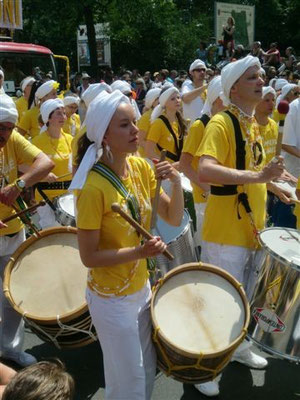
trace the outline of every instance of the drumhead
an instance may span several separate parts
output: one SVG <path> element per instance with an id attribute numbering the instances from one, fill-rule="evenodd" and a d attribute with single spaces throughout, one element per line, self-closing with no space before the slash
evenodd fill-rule
<path id="1" fill-rule="evenodd" d="M 166 338 L 170 344 L 180 350 L 191 353 L 215 353 L 223 350 L 239 337 L 245 324 L 245 307 L 242 299 L 236 288 L 226 279 L 222 276 L 212 272 L 198 269 L 180 272 L 166 280 L 158 290 L 153 301 L 153 316 L 161 334 Z"/>
<path id="2" fill-rule="evenodd" d="M 63 195 L 56 199 L 61 209 L 68 214 L 74 217 L 75 217 L 74 206 L 74 199 L 73 194 L 67 194 Z"/>
<path id="3" fill-rule="evenodd" d="M 164 221 L 161 217 L 157 216 L 157 223 L 153 233 L 156 235 L 160 236 L 165 243 L 168 244 L 178 239 L 186 230 L 189 226 L 190 221 L 190 217 L 188 211 L 184 209 L 184 213 L 181 225 L 177 227 L 175 226 L 170 225 Z"/>
<path id="4" fill-rule="evenodd" d="M 295 266 L 300 267 L 300 231 L 290 228 L 285 228 L 275 227 L 273 228 L 268 228 L 260 232 L 260 240 L 263 246 L 270 252 L 274 255 L 278 257 L 282 260 L 290 264 Z"/>
<path id="5" fill-rule="evenodd" d="M 87 277 L 87 268 L 84 267 L 80 259 L 78 248 L 76 231 L 71 233 L 64 228 L 55 228 L 54 232 L 40 238 L 36 238 L 30 245 L 23 250 L 14 263 L 10 276 L 9 289 L 11 297 L 18 308 L 22 311 L 37 318 L 54 318 L 58 315 L 62 316 L 79 308 L 85 304 L 85 293 Z M 21 246 L 26 245 L 26 242 Z"/>

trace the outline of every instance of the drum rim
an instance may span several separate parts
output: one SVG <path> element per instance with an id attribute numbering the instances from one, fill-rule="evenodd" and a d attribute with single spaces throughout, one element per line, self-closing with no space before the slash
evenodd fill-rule
<path id="1" fill-rule="evenodd" d="M 10 290 L 10 281 L 11 273 L 14 267 L 16 262 L 23 252 L 25 250 L 32 244 L 37 241 L 52 234 L 63 233 L 68 233 L 77 234 L 77 228 L 72 227 L 68 226 L 62 226 L 60 227 L 53 227 L 40 231 L 39 234 L 41 236 L 32 235 L 20 245 L 18 249 L 14 252 L 6 266 L 4 270 L 3 289 L 4 294 L 7 299 L 16 312 L 23 316 L 34 321 L 39 322 L 44 322 L 53 325 L 57 324 L 57 319 L 59 316 L 60 321 L 64 322 L 68 322 L 79 316 L 84 312 L 88 310 L 88 307 L 86 302 L 79 307 L 67 313 L 62 314 L 58 316 L 49 317 L 39 317 L 33 314 L 28 313 L 16 305 L 12 297 Z"/>
<path id="2" fill-rule="evenodd" d="M 259 242 L 264 249 L 274 258 L 278 261 L 279 261 L 286 264 L 290 267 L 294 269 L 299 272 L 300 270 L 300 265 L 298 265 L 292 262 L 287 260 L 278 254 L 274 251 L 262 240 L 261 236 L 264 232 L 274 230 L 290 230 L 298 233 L 300 232 L 296 229 L 292 228 L 278 227 L 271 227 L 263 229 L 259 233 Z"/>
<path id="3" fill-rule="evenodd" d="M 233 285 L 239 294 L 244 305 L 245 313 L 243 328 L 242 332 L 240 334 L 231 344 L 216 352 L 203 352 L 203 358 L 213 358 L 221 356 L 226 353 L 227 353 L 238 346 L 247 334 L 251 316 L 249 303 L 242 285 L 230 274 L 223 269 L 211 264 L 198 262 L 184 264 L 170 270 L 162 279 L 163 282 L 169 279 L 173 276 L 185 271 L 201 269 L 202 271 L 215 272 Z M 159 337 L 173 350 L 186 357 L 199 358 L 199 352 L 191 352 L 184 348 L 180 348 L 171 341 L 158 329 L 157 336 Z M 153 288 L 153 292 L 151 300 L 151 306 L 150 306 L 152 322 L 154 329 L 159 326 L 158 325 L 154 312 L 154 301 L 161 285 L 158 285 Z"/>
<path id="4" fill-rule="evenodd" d="M 72 197 L 73 195 L 69 193 L 66 193 L 60 196 L 55 197 L 53 201 L 54 201 L 54 205 L 56 206 L 55 214 L 61 216 L 59 215 L 65 214 L 65 217 L 70 219 L 73 220 L 75 219 L 75 216 L 71 214 L 66 211 L 60 206 L 59 199 L 63 197 L 70 196 Z"/>

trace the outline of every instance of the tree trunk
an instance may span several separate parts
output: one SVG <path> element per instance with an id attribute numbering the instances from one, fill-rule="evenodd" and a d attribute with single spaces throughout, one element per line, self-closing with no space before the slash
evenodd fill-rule
<path id="1" fill-rule="evenodd" d="M 83 10 L 84 14 L 85 21 L 87 28 L 88 43 L 90 55 L 91 71 L 92 75 L 95 79 L 97 75 L 98 63 L 97 58 L 96 37 L 94 23 L 93 12 L 91 6 L 85 6 Z"/>

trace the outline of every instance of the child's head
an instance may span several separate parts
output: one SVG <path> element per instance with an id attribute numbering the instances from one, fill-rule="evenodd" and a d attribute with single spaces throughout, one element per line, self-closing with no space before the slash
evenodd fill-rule
<path id="1" fill-rule="evenodd" d="M 74 395 L 74 382 L 72 377 L 66 371 L 63 364 L 58 359 L 53 361 L 42 361 L 28 367 L 18 372 L 6 387 L 1 400 L 72 400 Z"/>

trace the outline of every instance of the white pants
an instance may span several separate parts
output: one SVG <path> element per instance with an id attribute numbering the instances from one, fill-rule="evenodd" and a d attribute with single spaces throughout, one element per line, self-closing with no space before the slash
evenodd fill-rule
<path id="1" fill-rule="evenodd" d="M 5 354 L 5 352 L 13 350 L 14 351 L 21 351 L 23 345 L 24 335 L 24 323 L 20 314 L 15 311 L 6 298 L 3 291 L 3 285 L 4 271 L 5 267 L 8 262 L 10 257 L 25 239 L 25 230 L 22 230 L 12 237 L 4 236 L 0 236 L 0 282 L 1 286 L 0 295 L 0 356 Z"/>
<path id="2" fill-rule="evenodd" d="M 60 224 L 56 221 L 55 214 L 51 207 L 47 204 L 43 205 L 45 206 L 39 207 L 37 208 L 37 212 L 39 216 L 39 224 L 41 227 L 41 229 L 44 229 L 56 226 L 60 226 Z"/>
<path id="3" fill-rule="evenodd" d="M 143 289 L 136 293 L 128 296 L 100 297 L 87 288 L 87 301 L 94 326 L 95 326 L 102 349 L 103 353 L 105 380 L 106 384 L 105 393 L 105 400 L 150 400 L 154 384 L 156 369 L 156 353 L 151 338 L 151 329 L 150 308 L 151 290 L 149 282 Z"/>
<path id="4" fill-rule="evenodd" d="M 195 210 L 196 216 L 196 231 L 194 235 L 194 241 L 195 247 L 203 245 L 202 244 L 202 232 L 204 217 L 206 206 L 207 203 L 206 202 L 204 203 L 194 203 Z"/>

